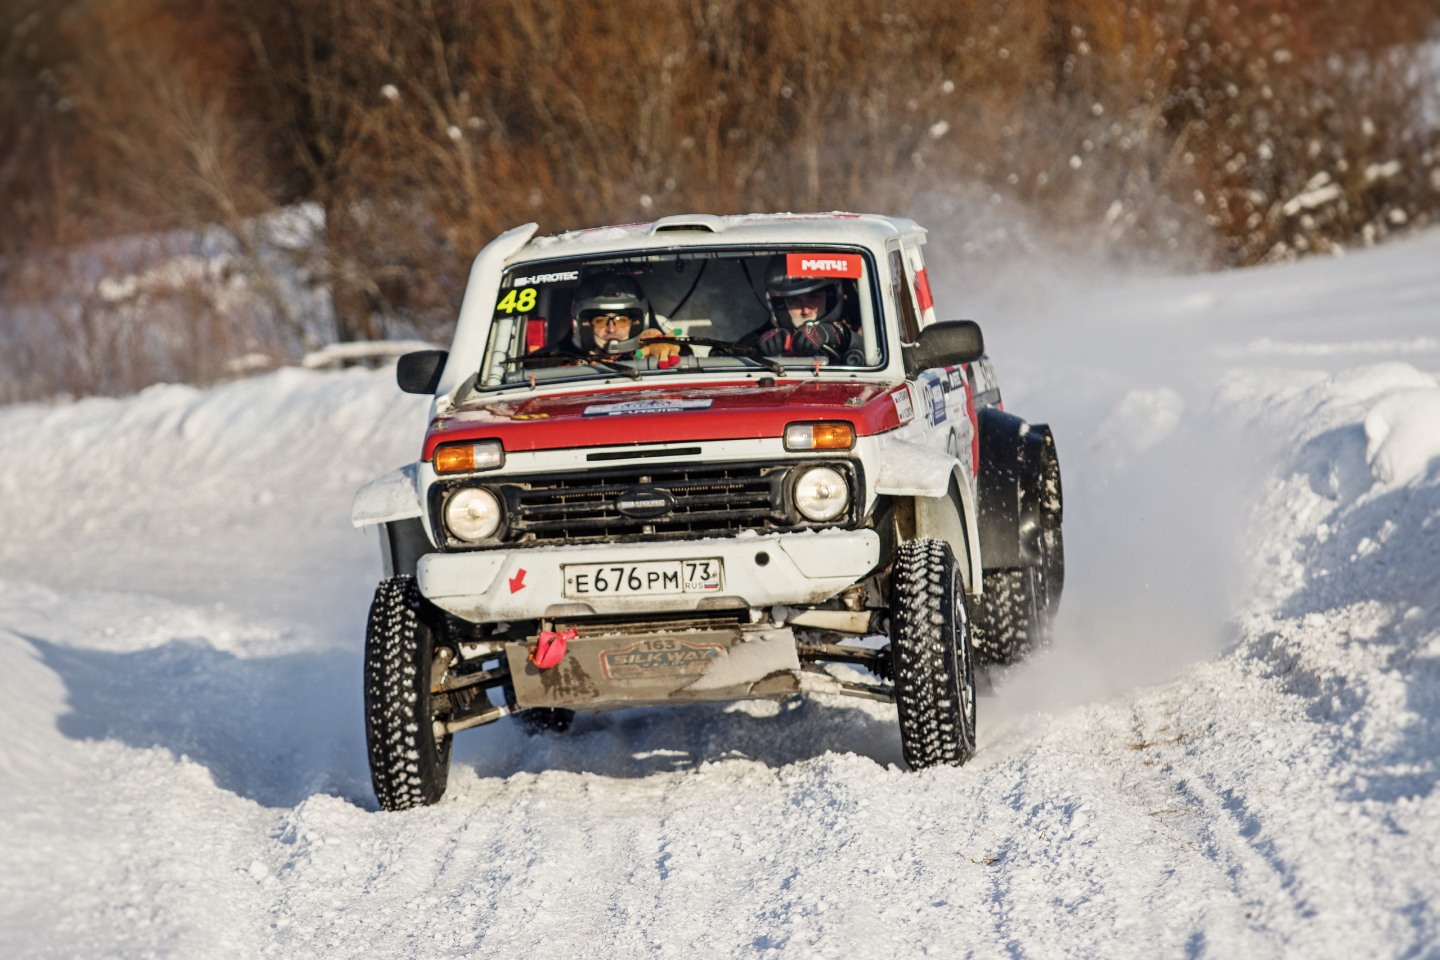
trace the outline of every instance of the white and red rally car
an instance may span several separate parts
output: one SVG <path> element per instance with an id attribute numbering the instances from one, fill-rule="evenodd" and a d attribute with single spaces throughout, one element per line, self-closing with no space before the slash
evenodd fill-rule
<path id="1" fill-rule="evenodd" d="M 684 216 L 537 238 L 534 223 L 503 233 L 474 262 L 451 350 L 407 354 L 397 370 L 402 389 L 435 396 L 420 460 L 360 488 L 352 521 L 379 527 L 385 573 L 371 609 L 365 655 L 365 709 L 372 779 L 382 808 L 433 804 L 445 791 L 452 734 L 512 714 L 532 729 L 564 730 L 576 710 L 790 696 L 813 690 L 896 702 L 904 754 L 913 768 L 966 762 L 975 745 L 975 662 L 1011 663 L 1044 636 L 1064 580 L 1060 476 L 1051 432 L 1003 410 L 994 372 L 974 322 L 937 322 L 923 256 L 924 230 L 907 219 L 838 213 L 821 215 Z"/>

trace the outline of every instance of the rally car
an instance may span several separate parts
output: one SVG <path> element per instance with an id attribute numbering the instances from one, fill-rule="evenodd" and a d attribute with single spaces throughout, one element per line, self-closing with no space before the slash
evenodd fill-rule
<path id="1" fill-rule="evenodd" d="M 911 220 L 834 212 L 821 215 L 686 216 L 537 237 L 535 223 L 499 235 L 475 259 L 450 350 L 409 353 L 396 368 L 401 389 L 434 396 L 418 460 L 359 489 L 352 522 L 379 529 L 384 571 L 371 608 L 364 655 L 365 721 L 373 785 L 381 807 L 394 810 L 435 803 L 446 789 L 452 735 L 511 715 L 530 730 L 564 732 L 575 712 L 829 692 L 895 702 L 903 754 L 912 768 L 963 764 L 975 751 L 976 663 L 1011 664 L 1044 639 L 1063 587 L 1062 493 L 1051 430 L 1007 412 L 975 322 L 938 320 L 923 254 L 926 232 Z"/>

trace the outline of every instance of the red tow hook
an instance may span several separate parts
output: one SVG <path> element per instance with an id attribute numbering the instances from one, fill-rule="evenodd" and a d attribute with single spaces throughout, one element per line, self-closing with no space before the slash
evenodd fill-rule
<path id="1" fill-rule="evenodd" d="M 573 627 L 560 632 L 552 631 L 543 631 L 537 636 L 535 646 L 530 650 L 529 660 L 542 670 L 556 666 L 565 656 L 568 641 L 577 637 L 577 632 Z"/>

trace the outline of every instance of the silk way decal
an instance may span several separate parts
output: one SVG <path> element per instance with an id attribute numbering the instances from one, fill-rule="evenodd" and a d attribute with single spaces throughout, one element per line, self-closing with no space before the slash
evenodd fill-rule
<path id="1" fill-rule="evenodd" d="M 608 416 L 650 413 L 661 413 L 710 408 L 714 399 L 650 399 L 590 405 L 585 407 L 582 412 L 582 416 Z"/>

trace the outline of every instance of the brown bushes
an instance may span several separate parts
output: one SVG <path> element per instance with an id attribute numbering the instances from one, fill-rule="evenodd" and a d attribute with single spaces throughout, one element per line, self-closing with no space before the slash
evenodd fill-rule
<path id="1" fill-rule="evenodd" d="M 18 0 L 0 18 L 0 196 L 19 227 L 0 238 L 5 275 L 39 251 L 74 247 L 105 235 L 213 225 L 226 233 L 229 269 L 245 281 L 244 315 L 227 318 L 228 351 L 285 354 L 330 337 L 446 336 L 472 254 L 498 230 L 535 218 L 547 229 L 641 219 L 687 210 L 872 209 L 933 215 L 934 198 L 974 195 L 1029 211 L 1053 244 L 1097 245 L 1200 265 L 1240 265 L 1375 240 L 1394 228 L 1425 221 L 1440 204 L 1440 89 L 1423 44 L 1440 22 L 1440 0 L 1338 4 L 1283 0 L 1030 0 L 957 4 L 950 0 L 749 3 L 725 0 L 524 3 L 520 0 L 133 0 L 55 8 L 36 0 Z M 279 251 L 255 230 L 256 213 L 305 200 L 323 212 L 323 231 L 301 250 Z M 962 222 L 945 225 L 973 250 L 1006 253 L 1014 235 L 977 234 Z M 294 303 L 299 277 L 330 293 L 334 321 Z M 208 376 L 216 365 L 178 358 L 179 376 Z"/>

